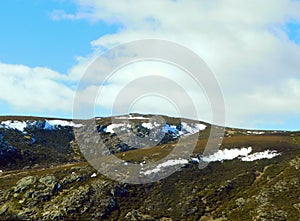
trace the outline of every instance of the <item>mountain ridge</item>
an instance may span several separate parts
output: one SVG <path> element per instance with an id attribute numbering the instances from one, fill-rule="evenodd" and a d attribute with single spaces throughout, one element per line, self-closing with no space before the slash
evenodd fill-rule
<path id="1" fill-rule="evenodd" d="M 127 116 L 126 114 L 122 114 L 124 115 L 104 116 L 97 116 L 92 118 L 86 119 L 77 119 L 65 117 L 45 116 L 25 115 L 0 115 L 0 121 L 7 120 L 55 120 L 76 121 L 84 121 L 95 120 L 103 118 L 105 118 L 105 119 L 118 117 Z M 226 125 L 220 126 L 222 125 L 214 125 L 216 126 L 238 130 L 260 131 L 268 131 L 289 132 L 299 132 L 300 130 L 279 129 L 262 129 L 246 127 L 238 127 Z M 171 118 L 184 119 L 192 121 L 197 121 L 212 125 L 212 123 L 204 121 L 205 120 L 196 119 L 192 119 L 184 117 L 183 118 L 174 116 L 163 115 L 159 114 L 147 114 L 131 113 L 129 114 L 134 114 L 142 116 L 160 116 L 167 117 Z"/>

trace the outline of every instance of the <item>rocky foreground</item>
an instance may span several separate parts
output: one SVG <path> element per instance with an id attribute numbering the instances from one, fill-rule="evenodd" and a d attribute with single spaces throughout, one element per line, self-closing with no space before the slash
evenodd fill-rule
<path id="1" fill-rule="evenodd" d="M 2 119 L 0 129 L 0 220 L 202 220 L 300 220 L 300 197 L 299 193 L 300 175 L 300 132 L 266 131 L 250 131 L 226 128 L 225 137 L 220 147 L 220 151 L 205 158 L 201 154 L 206 143 L 210 125 L 203 123 L 206 127 L 197 127 L 200 135 L 194 152 L 191 157 L 182 163 L 181 169 L 168 177 L 156 182 L 137 185 L 117 182 L 100 174 L 85 161 L 76 142 L 73 130 L 75 124 L 50 121 L 59 119 L 20 118 L 18 119 Z M 167 119 L 169 131 L 153 148 L 139 149 L 126 146 L 117 138 L 114 130 L 118 130 L 117 126 L 112 126 L 108 119 L 99 119 L 97 123 L 99 135 L 103 138 L 110 148 L 111 153 L 129 163 L 145 163 L 157 160 L 170 152 L 180 136 L 190 136 L 187 129 L 181 129 L 179 119 Z M 135 119 L 133 129 L 143 137 L 149 135 L 151 124 L 146 124 L 145 119 Z M 210 161 L 209 165 L 203 169 L 199 169 L 198 163 L 202 160 Z M 21 128 L 19 122 L 26 122 Z M 155 138 L 149 136 L 147 142 Z M 200 122 L 187 122 L 195 125 Z"/>

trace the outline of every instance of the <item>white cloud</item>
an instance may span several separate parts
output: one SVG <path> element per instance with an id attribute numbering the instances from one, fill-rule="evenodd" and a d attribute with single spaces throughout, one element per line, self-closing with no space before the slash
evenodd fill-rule
<path id="1" fill-rule="evenodd" d="M 91 43 L 94 50 L 94 54 L 78 58 L 78 64 L 71 68 L 68 76 L 63 75 L 45 68 L 30 68 L 25 66 L 4 64 L 0 63 L 0 86 L 1 90 L 0 99 L 5 100 L 17 110 L 52 110 L 71 111 L 74 92 L 64 83 L 70 81 L 75 82 L 79 80 L 97 55 L 108 48 L 129 41 L 146 38 L 158 38 L 177 42 L 191 49 L 204 59 L 215 74 L 224 93 L 227 115 L 227 124 L 233 126 L 249 126 L 249 121 L 256 122 L 270 113 L 277 115 L 284 121 L 284 116 L 292 114 L 300 114 L 300 90 L 300 46 L 291 41 L 285 32 L 287 22 L 300 22 L 300 2 L 292 0 L 268 0 L 264 1 L 256 0 L 251 1 L 217 0 L 208 1 L 186 0 L 171 1 L 123 0 L 116 1 L 102 0 L 75 0 L 79 10 L 74 14 L 56 9 L 52 14 L 52 18 L 57 20 L 64 19 L 86 19 L 92 22 L 103 21 L 109 23 L 116 23 L 122 26 L 119 32 L 102 36 Z M 103 90 L 106 95 L 96 104 L 108 110 L 121 89 L 134 79 L 154 73 L 159 76 L 164 76 L 180 83 L 201 109 L 199 113 L 201 119 L 210 121 L 211 113 L 204 93 L 199 93 L 199 88 L 188 81 L 183 73 L 175 68 L 149 64 L 127 66 L 118 72 L 104 85 Z M 97 84 L 104 76 L 98 76 L 90 87 L 86 88 L 80 96 L 81 102 L 89 105 L 96 101 L 85 98 L 97 92 L 99 88 Z M 139 109 L 145 112 L 153 110 L 152 101 L 148 99 L 144 106 L 140 102 Z M 131 92 L 139 93 L 140 89 L 137 85 Z M 108 71 L 109 65 L 103 64 L 102 68 Z M 168 113 L 169 105 L 166 105 L 164 112 Z M 164 105 L 160 104 L 158 110 L 162 111 Z M 166 90 L 173 89 L 166 86 Z"/>
<path id="2" fill-rule="evenodd" d="M 68 79 L 68 77 L 60 74 L 49 69 L 40 67 L 32 68 L 25 66 L 0 63 L 0 89 L 1 87 L 0 99 L 1 99 L 9 103 L 13 109 L 19 112 L 28 112 L 30 113 L 42 111 L 49 113 L 57 111 L 70 112 L 70 108 L 72 105 L 74 92 L 64 84 Z"/>
<path id="3" fill-rule="evenodd" d="M 146 113 L 150 111 L 155 113 L 176 114 L 188 117 L 191 107 L 186 100 L 186 96 L 194 98 L 194 102 L 201 106 L 201 110 L 202 116 L 210 111 L 207 100 L 200 87 L 195 81 L 184 72 L 170 65 L 158 62 L 143 62 L 130 65 L 123 68 L 119 71 L 113 74 L 111 78 L 107 79 L 107 83 L 101 89 L 98 99 L 98 104 L 105 108 L 114 110 L 116 114 L 122 114 L 118 111 L 125 109 L 129 111 L 130 106 L 137 108 L 136 111 Z M 136 100 L 132 104 L 132 97 L 138 95 L 147 95 Z M 154 76 L 151 79 L 143 78 L 148 76 Z M 185 105 L 186 104 L 184 109 L 177 109 Z M 205 116 L 210 119 L 210 115 Z M 163 78 L 159 81 L 161 76 Z M 91 97 L 88 95 L 84 97 Z"/>
<path id="4" fill-rule="evenodd" d="M 97 0 L 77 0 L 78 11 L 73 15 L 62 11 L 54 13 L 55 19 L 87 19 L 93 22 L 101 20 L 110 23 L 120 23 L 123 27 L 120 32 L 103 36 L 93 41 L 92 45 L 96 51 L 129 41 L 146 38 L 159 38 L 177 42 L 193 50 L 206 61 L 214 72 L 224 93 L 228 120 L 227 124 L 234 126 L 249 126 L 249 119 L 255 116 L 263 116 L 271 112 L 282 116 L 292 114 L 299 114 L 300 105 L 299 101 L 300 95 L 299 90 L 300 78 L 300 46 L 289 40 L 285 31 L 287 22 L 300 22 L 300 2 L 291 0 L 244 1 L 240 2 L 229 0 L 199 1 L 195 0 L 163 1 L 150 1 L 143 0 L 139 1 L 125 0 L 119 1 Z M 128 80 L 127 75 L 123 75 L 120 79 L 106 86 L 106 90 L 113 93 L 120 85 Z M 207 119 L 211 116 L 201 111 L 200 115 Z M 149 66 L 145 66 L 144 70 L 139 72 L 147 72 Z M 174 71 L 173 76 L 179 73 Z M 113 99 L 114 95 L 109 98 Z"/>

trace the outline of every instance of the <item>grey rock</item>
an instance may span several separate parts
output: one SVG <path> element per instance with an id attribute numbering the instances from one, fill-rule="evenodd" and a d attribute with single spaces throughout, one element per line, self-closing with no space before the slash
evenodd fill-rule
<path id="1" fill-rule="evenodd" d="M 130 221 L 154 221 L 157 219 L 155 219 L 149 215 L 147 215 L 143 214 L 136 210 L 134 210 L 132 211 L 127 213 L 125 217 L 125 220 Z"/>
<path id="2" fill-rule="evenodd" d="M 22 220 L 31 220 L 36 219 L 37 212 L 34 210 L 30 208 L 25 208 L 18 212 L 17 217 Z"/>
<path id="3" fill-rule="evenodd" d="M 46 175 L 48 176 L 44 176 L 39 179 L 39 182 L 45 185 L 49 190 L 53 192 L 58 191 L 61 187 L 61 186 L 58 182 L 55 176 L 51 175 Z"/>
<path id="4" fill-rule="evenodd" d="M 56 208 L 57 209 L 54 209 L 47 211 L 42 214 L 42 220 L 55 220 L 53 221 L 60 220 L 64 220 L 65 216 L 64 212 L 60 209 Z"/>
<path id="5" fill-rule="evenodd" d="M 4 204 L 4 206 L 3 204 L 1 208 L 0 206 L 0 215 L 4 214 L 7 210 L 8 210 L 9 206 L 8 204 Z"/>
<path id="6" fill-rule="evenodd" d="M 17 193 L 23 192 L 23 191 L 27 189 L 37 181 L 36 177 L 32 176 L 28 176 L 26 177 L 25 177 L 18 181 L 15 187 L 14 188 L 14 192 Z"/>
<path id="7" fill-rule="evenodd" d="M 299 214 L 300 212 L 300 203 L 295 203 L 297 204 L 293 204 L 293 207 L 298 210 Z"/>
<path id="8" fill-rule="evenodd" d="M 83 177 L 80 175 L 75 173 L 71 173 L 73 174 L 67 175 L 67 176 L 63 178 L 62 182 L 62 186 L 63 184 L 64 186 L 70 184 L 75 183 L 73 182 L 78 182 L 83 180 Z"/>

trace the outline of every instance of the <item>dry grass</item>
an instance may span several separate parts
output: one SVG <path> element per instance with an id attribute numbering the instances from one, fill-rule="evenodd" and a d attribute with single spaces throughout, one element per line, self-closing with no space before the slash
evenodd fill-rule
<path id="1" fill-rule="evenodd" d="M 60 171 L 65 169 L 69 169 L 76 166 L 76 167 L 81 166 L 86 166 L 89 164 L 86 162 L 82 162 L 78 163 L 72 163 L 50 167 L 50 168 L 31 169 L 21 170 L 16 170 L 0 173 L 0 189 L 6 189 L 11 187 L 15 185 L 17 181 L 27 176 L 41 176 L 53 173 L 56 171 Z"/>
<path id="2" fill-rule="evenodd" d="M 227 148 L 238 148 L 251 146 L 254 151 L 260 151 L 264 150 L 268 148 L 276 148 L 293 147 L 293 139 L 288 136 L 250 135 L 239 135 L 232 137 L 225 137 L 221 143 L 220 139 L 216 138 L 212 141 L 216 144 L 220 143 L 221 144 L 220 149 Z M 143 160 L 148 161 L 157 161 L 167 156 L 173 150 L 177 143 L 170 143 L 164 145 L 156 146 L 148 148 L 138 149 L 116 154 L 117 157 L 123 160 L 127 161 L 142 162 Z M 194 154 L 204 153 L 203 152 L 206 147 L 208 139 L 199 139 L 196 146 L 194 150 Z M 186 145 L 192 145 L 187 138 L 185 142 Z"/>

